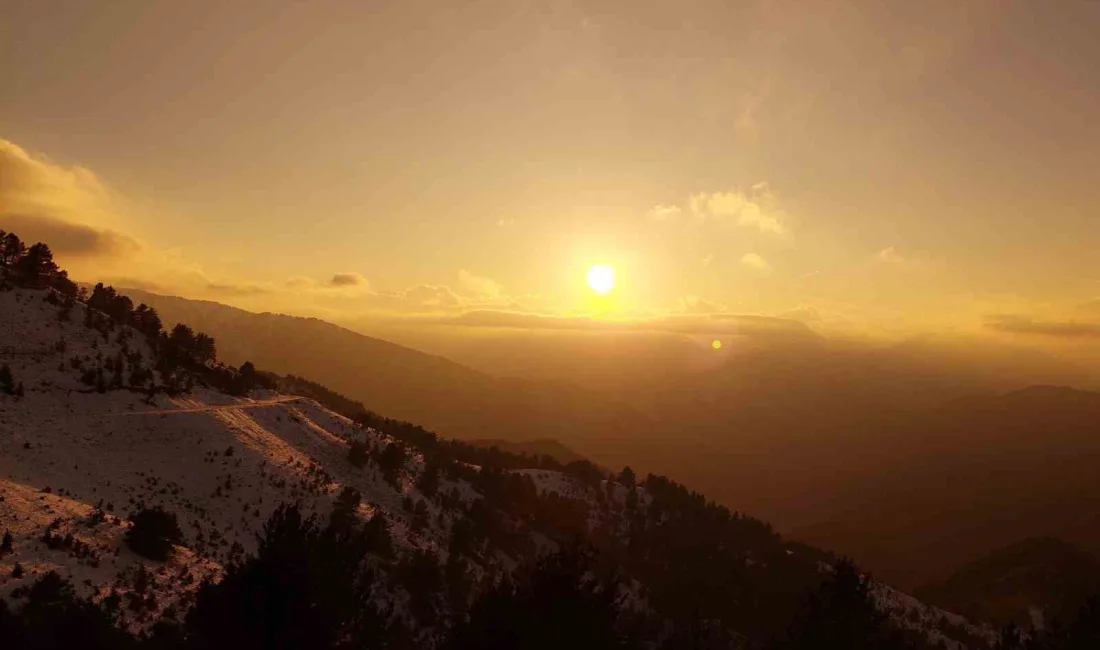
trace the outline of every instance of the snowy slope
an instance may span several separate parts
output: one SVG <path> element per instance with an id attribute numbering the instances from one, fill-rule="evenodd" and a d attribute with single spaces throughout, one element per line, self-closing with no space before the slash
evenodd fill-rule
<path id="1" fill-rule="evenodd" d="M 257 534 L 278 504 L 297 501 L 305 512 L 327 517 L 340 490 L 350 485 L 362 494 L 361 515 L 386 514 L 398 550 L 425 549 L 446 561 L 451 529 L 460 512 L 420 493 L 415 484 L 425 466 L 422 456 L 411 449 L 395 483 L 387 482 L 373 461 L 358 469 L 346 460 L 352 440 L 378 450 L 394 442 L 389 436 L 361 426 L 309 399 L 263 391 L 242 399 L 201 387 L 171 398 L 162 393 L 150 400 L 145 389 L 117 385 L 101 391 L 80 378 L 120 357 L 152 359 L 151 351 L 140 335 L 117 328 L 106 335 L 84 325 L 84 305 L 77 303 L 67 320 L 58 317 L 59 307 L 47 300 L 48 292 L 21 289 L 0 293 L 0 355 L 24 390 L 23 398 L 0 395 L 0 532 L 11 531 L 14 551 L 0 558 L 0 598 L 51 569 L 69 577 L 82 594 L 118 604 L 119 617 L 137 630 L 165 616 L 181 616 L 202 579 L 217 578 L 225 563 L 254 550 Z M 581 504 L 588 530 L 607 535 L 626 535 L 629 501 L 645 509 L 652 499 L 642 486 L 632 490 L 611 481 L 588 486 L 561 472 L 532 469 L 514 472 L 530 480 L 538 492 Z M 144 506 L 160 506 L 177 514 L 184 533 L 184 543 L 167 563 L 150 562 L 130 552 L 124 541 L 129 515 Z M 884 585 L 875 592 L 882 607 L 903 623 L 952 648 L 963 648 L 940 630 L 981 640 L 986 631 L 967 627 L 965 620 L 927 606 Z M 516 565 L 518 559 L 494 549 L 469 568 L 473 580 Z M 440 477 L 439 494 L 455 494 L 466 504 L 479 496 L 472 485 Z M 396 587 L 388 591 L 398 616 L 407 616 L 406 594 Z M 546 534 L 530 531 L 534 550 L 551 550 L 555 544 Z M 634 582 L 630 602 L 645 607 L 645 588 Z M 422 501 L 427 512 L 415 521 L 408 504 Z M 420 627 L 424 645 L 430 645 L 434 631 Z M 24 576 L 11 576 L 18 564 Z"/>
<path id="2" fill-rule="evenodd" d="M 415 535 L 403 502 L 422 498 L 413 485 L 423 460 L 411 453 L 398 486 L 386 483 L 376 467 L 354 468 L 346 459 L 350 442 L 356 439 L 376 448 L 392 441 L 304 398 L 265 393 L 243 400 L 201 387 L 171 400 L 162 394 L 148 404 L 144 391 L 121 388 L 100 393 L 81 382 L 69 359 L 82 358 L 89 367 L 122 351 L 116 334 L 105 337 L 83 325 L 82 305 L 78 304 L 68 322 L 56 319 L 57 307 L 43 301 L 44 291 L 19 290 L 0 293 L 0 346 L 16 380 L 24 385 L 25 397 L 0 396 L 0 532 L 11 531 L 15 551 L 0 558 L 0 595 L 49 570 L 58 570 L 87 595 L 128 594 L 140 565 L 156 566 L 151 577 L 181 593 L 164 595 L 140 618 L 151 623 L 208 575 L 216 575 L 224 563 L 255 548 L 256 536 L 273 510 L 283 502 L 300 502 L 305 512 L 327 517 L 335 494 L 348 485 L 363 493 L 362 515 L 384 512 L 392 523 L 391 532 L 398 546 L 445 549 L 450 516 L 428 500 L 428 525 Z M 129 551 L 123 541 L 128 515 L 140 506 L 162 506 L 178 515 L 186 544 L 166 566 L 143 560 Z M 467 485 L 457 486 L 442 478 L 440 490 L 455 488 L 468 499 L 473 493 Z M 127 343 L 150 358 L 148 347 L 136 336 Z M 63 540 L 53 548 L 43 539 L 48 531 Z M 26 572 L 23 580 L 10 577 L 17 563 Z M 98 506 L 103 521 L 92 520 Z"/>

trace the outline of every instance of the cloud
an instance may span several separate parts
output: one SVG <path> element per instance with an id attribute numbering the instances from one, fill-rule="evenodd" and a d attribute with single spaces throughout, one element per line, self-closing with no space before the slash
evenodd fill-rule
<path id="1" fill-rule="evenodd" d="M 333 287 L 369 287 L 369 283 L 365 277 L 356 272 L 340 272 L 333 275 L 328 284 Z"/>
<path id="2" fill-rule="evenodd" d="M 209 282 L 206 286 L 207 291 L 226 296 L 241 297 L 245 297 L 261 295 L 267 295 L 272 293 L 272 289 L 261 285 L 244 283 L 244 284 Z"/>
<path id="3" fill-rule="evenodd" d="M 129 284 L 156 285 L 180 292 L 185 288 L 198 292 L 203 292 L 210 281 L 199 266 L 185 259 L 178 251 L 157 249 L 123 230 L 124 219 L 119 213 L 118 202 L 109 190 L 89 169 L 76 165 L 61 165 L 41 155 L 33 155 L 10 141 L 0 139 L 0 227 L 14 232 L 27 242 L 43 241 L 51 247 L 58 261 L 75 279 L 96 281 L 114 277 L 135 280 Z"/>
<path id="4" fill-rule="evenodd" d="M 1095 313 L 1100 313 L 1100 298 L 1094 298 L 1083 303 L 1079 306 L 1079 310 L 1084 312 Z"/>
<path id="5" fill-rule="evenodd" d="M 556 316 L 493 310 L 474 310 L 435 321 L 440 324 L 473 327 L 506 328 L 536 330 L 555 330 L 621 332 L 659 332 L 690 335 L 724 335 L 809 341 L 821 338 L 804 323 L 788 319 L 754 315 L 732 314 L 682 314 L 648 319 L 618 320 L 595 319 L 587 316 Z"/>
<path id="6" fill-rule="evenodd" d="M 719 192 L 693 194 L 689 200 L 690 211 L 699 219 L 717 223 L 728 223 L 757 229 L 761 232 L 784 236 L 789 231 L 785 223 L 787 216 L 778 199 L 766 183 L 757 183 L 750 187 L 748 191 L 735 190 Z"/>
<path id="7" fill-rule="evenodd" d="M 489 278 L 476 275 L 465 270 L 459 270 L 459 277 L 460 286 L 469 293 L 477 297 L 492 299 L 500 299 L 504 294 L 504 289 L 502 285 L 495 281 Z"/>
<path id="8" fill-rule="evenodd" d="M 671 221 L 679 217 L 682 212 L 681 207 L 674 205 L 655 205 L 649 212 L 649 217 L 652 221 L 659 222 Z"/>
<path id="9" fill-rule="evenodd" d="M 780 314 L 780 317 L 802 322 L 820 322 L 823 320 L 821 314 L 816 308 L 808 306 L 802 306 Z"/>
<path id="10" fill-rule="evenodd" d="M 44 241 L 60 258 L 121 257 L 138 253 L 146 247 L 135 238 L 117 231 L 112 226 L 117 219 L 114 215 L 108 190 L 91 171 L 79 166 L 62 166 L 40 156 L 34 156 L 14 143 L 0 138 L 0 227 L 15 233 L 28 242 Z"/>
<path id="11" fill-rule="evenodd" d="M 896 246 L 891 245 L 879 251 L 875 256 L 877 260 L 884 263 L 898 265 L 906 263 L 907 260 L 905 256 L 901 254 Z"/>
<path id="12" fill-rule="evenodd" d="M 403 299 L 418 307 L 431 307 L 452 308 L 460 306 L 464 301 L 451 289 L 444 285 L 436 285 L 422 284 L 407 289 L 400 294 Z"/>
<path id="13" fill-rule="evenodd" d="M 755 253 L 746 253 L 740 260 L 742 265 L 761 271 L 770 271 L 772 267 L 770 265 L 763 257 Z"/>
<path id="14" fill-rule="evenodd" d="M 703 267 L 709 267 L 713 262 L 715 258 L 714 254 L 711 253 L 706 255 L 700 260 Z"/>
<path id="15" fill-rule="evenodd" d="M 85 220 L 96 215 L 87 214 L 102 212 L 109 198 L 106 188 L 90 170 L 79 166 L 64 167 L 40 156 L 36 157 L 14 143 L 0 138 L 0 211 L 13 213 L 44 214 L 58 216 L 62 213 L 84 213 Z"/>
<path id="16" fill-rule="evenodd" d="M 987 328 L 1005 333 L 1042 336 L 1054 338 L 1073 339 L 1100 338 L 1100 323 L 1081 323 L 1073 321 L 1038 321 L 1030 318 L 1011 315 L 992 315 L 986 317 L 984 323 Z"/>
<path id="17" fill-rule="evenodd" d="M 711 314 L 725 311 L 726 307 L 722 304 L 706 300 L 695 295 L 687 295 L 680 298 L 677 312 L 689 314 Z"/>
<path id="18" fill-rule="evenodd" d="M 18 234 L 20 238 L 30 243 L 41 241 L 47 243 L 55 254 L 61 256 L 87 257 L 104 256 L 124 256 L 144 250 L 144 245 L 132 237 L 112 230 L 98 229 L 87 225 L 69 222 L 49 216 L 38 216 L 4 213 L 0 206 L 0 228 Z"/>

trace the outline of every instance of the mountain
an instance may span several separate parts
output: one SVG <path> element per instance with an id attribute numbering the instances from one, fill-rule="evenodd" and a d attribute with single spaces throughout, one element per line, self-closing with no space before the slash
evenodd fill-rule
<path id="1" fill-rule="evenodd" d="M 878 347 L 835 345 L 815 336 L 785 337 L 780 345 L 745 346 L 689 370 L 658 365 L 646 381 L 627 385 L 617 392 L 572 386 L 560 381 L 501 378 L 314 319 L 251 313 L 223 305 L 130 291 L 131 296 L 156 306 L 168 322 L 185 321 L 216 336 L 221 357 L 236 365 L 248 359 L 275 372 L 325 378 L 326 384 L 384 414 L 469 440 L 527 441 L 550 438 L 604 467 L 658 472 L 689 484 L 731 508 L 765 517 L 789 536 L 851 556 L 883 579 L 909 589 L 946 578 L 955 568 L 1009 542 L 1037 536 L 1056 536 L 1091 550 L 1100 548 L 1100 509 L 1090 498 L 1100 487 L 1092 467 L 1100 458 L 1096 393 L 1049 386 L 1006 391 L 1022 378 L 1074 376 L 1039 356 L 964 350 L 923 340 Z"/>
<path id="2" fill-rule="evenodd" d="M 956 569 L 1006 544 L 1036 537 L 1056 537 L 1094 553 L 1100 551 L 1100 473 L 1100 394 L 1064 387 L 1036 386 L 999 395 L 974 396 L 949 402 L 940 408 L 914 414 L 893 426 L 900 455 L 882 462 L 879 473 L 855 482 L 845 498 L 848 510 L 818 523 L 791 531 L 793 537 L 850 555 L 885 580 L 911 588 L 946 579 Z"/>
<path id="3" fill-rule="evenodd" d="M 0 525 L 10 542 L 0 552 L 0 601 L 49 597 L 41 580 L 56 573 L 99 610 L 132 631 L 172 629 L 232 576 L 268 557 L 281 538 L 271 536 L 301 514 L 307 527 L 328 517 L 331 526 L 359 526 L 372 539 L 369 559 L 372 603 L 397 647 L 434 647 L 463 616 L 472 599 L 516 568 L 580 538 L 597 550 L 605 568 L 623 576 L 624 614 L 655 622 L 658 636 L 720 632 L 730 647 L 750 647 L 781 634 L 811 589 L 822 581 L 834 559 L 828 552 L 784 540 L 762 521 L 731 512 L 661 475 L 611 481 L 590 463 L 560 464 L 444 440 L 415 425 L 382 419 L 329 390 L 314 392 L 334 408 L 311 398 L 240 386 L 246 376 L 205 357 L 179 358 L 179 341 L 202 338 L 177 329 L 169 333 L 134 330 L 132 306 L 111 302 L 111 315 L 43 288 L 8 287 L 0 293 L 0 311 L 10 317 L 0 340 L 12 380 L 0 396 Z M 873 602 L 916 639 L 939 640 L 956 649 L 988 639 L 988 631 L 876 583 Z M 138 538 L 162 543 L 164 556 L 153 556 Z M 305 379 L 287 378 L 288 385 L 304 385 Z M 294 573 L 267 585 L 274 590 Z M 243 393 L 231 396 L 219 384 Z"/>
<path id="4" fill-rule="evenodd" d="M 1068 620 L 1076 613 L 1087 597 L 1100 591 L 1100 559 L 1068 543 L 1052 538 L 1032 538 L 994 551 L 961 567 L 943 582 L 919 589 L 916 593 L 922 600 L 961 613 L 974 620 L 984 620 L 1004 624 L 1011 622 L 1024 626 L 1031 624 L 1036 618 L 1049 624 L 1052 619 Z"/>
<path id="5" fill-rule="evenodd" d="M 221 359 L 235 365 L 248 361 L 276 373 L 325 378 L 326 385 L 364 403 L 383 415 L 416 422 L 448 436 L 473 439 L 491 438 L 512 441 L 539 439 L 566 440 L 585 455 L 597 455 L 608 464 L 623 465 L 621 442 L 633 432 L 652 428 L 650 421 L 629 405 L 608 395 L 581 389 L 566 383 L 493 377 L 439 357 L 357 333 L 320 320 L 268 313 L 258 314 L 215 303 L 159 295 L 128 288 L 124 293 L 157 309 L 166 323 L 185 322 L 217 339 Z"/>

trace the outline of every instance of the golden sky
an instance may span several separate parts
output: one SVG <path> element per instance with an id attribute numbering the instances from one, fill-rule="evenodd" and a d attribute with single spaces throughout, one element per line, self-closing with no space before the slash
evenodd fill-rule
<path id="1" fill-rule="evenodd" d="M 815 328 L 888 333 L 965 330 L 1055 341 L 1100 341 L 1100 9 L 1097 2 L 781 2 L 775 1 L 403 2 L 18 1 L 5 4 L 0 36 L 0 227 L 49 242 L 76 277 L 360 324 L 373 318 L 462 319 L 467 323 L 560 327 L 563 318 L 584 315 L 658 323 L 674 331 L 719 329 L 733 314 L 796 319 Z M 593 297 L 584 276 L 595 263 L 614 266 L 618 286 L 605 298 Z"/>

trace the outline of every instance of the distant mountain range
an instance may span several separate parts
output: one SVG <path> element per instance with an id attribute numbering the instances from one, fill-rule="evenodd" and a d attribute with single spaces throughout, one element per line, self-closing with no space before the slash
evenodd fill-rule
<path id="1" fill-rule="evenodd" d="M 1033 537 L 1058 537 L 1094 553 L 1100 551 L 1100 401 L 1100 394 L 1063 387 L 1037 386 L 1005 394 L 955 400 L 938 409 L 915 414 L 908 421 L 897 423 L 893 437 L 904 453 L 882 466 L 879 474 L 862 479 L 847 493 L 848 510 L 823 522 L 791 531 L 794 537 L 850 554 L 882 577 L 910 588 L 947 579 L 953 569 L 978 559 L 998 546 L 996 540 L 1023 540 Z"/>
<path id="2" fill-rule="evenodd" d="M 562 382 L 492 377 L 441 357 L 366 336 L 317 319 L 267 313 L 257 314 L 217 303 L 165 296 L 128 288 L 124 293 L 157 309 L 166 323 L 185 322 L 217 339 L 219 357 L 235 366 L 247 360 L 272 372 L 324 378 L 325 384 L 386 416 L 415 422 L 443 434 L 466 439 L 496 439 L 515 442 L 543 439 L 569 440 L 586 456 L 614 457 L 625 438 L 649 427 L 650 421 L 624 401 Z"/>
<path id="3" fill-rule="evenodd" d="M 663 381 L 650 380 L 617 392 L 578 387 L 563 381 L 503 378 L 314 319 L 253 313 L 218 304 L 127 290 L 128 294 L 159 309 L 166 322 L 185 321 L 217 338 L 221 358 L 235 365 L 249 359 L 265 370 L 323 378 L 327 385 L 388 416 L 420 423 L 445 435 L 506 445 L 554 439 L 554 457 L 565 459 L 559 445 L 606 467 L 659 472 L 684 482 L 732 508 L 766 517 L 791 536 L 848 555 L 889 582 L 911 589 L 947 579 L 955 569 L 1007 543 L 1042 536 L 1058 537 L 1092 552 L 1100 548 L 1100 417 L 1100 394 L 1054 386 L 1009 390 L 1022 376 L 1072 380 L 1076 375 L 1036 355 L 972 352 L 919 341 L 878 348 L 833 346 L 811 337 L 789 347 L 746 348 L 691 372 L 670 370 Z"/>
<path id="4" fill-rule="evenodd" d="M 922 600 L 964 615 L 974 620 L 996 621 L 1002 624 L 1012 621 L 1021 627 L 1037 623 L 1051 624 L 1051 619 L 1070 620 L 1086 598 L 1100 590 L 1100 559 L 1068 543 L 1052 538 L 1031 538 L 994 551 L 961 567 L 946 580 L 920 589 L 916 593 Z"/>
<path id="5" fill-rule="evenodd" d="M 0 309 L 12 316 L 0 344 L 18 343 L 36 351 L 4 366 L 21 388 L 0 390 L 0 600 L 17 600 L 50 571 L 71 584 L 74 594 L 102 605 L 102 615 L 132 631 L 193 629 L 187 616 L 207 602 L 197 594 L 255 555 L 284 539 L 275 524 L 285 503 L 303 513 L 369 533 L 371 601 L 387 605 L 377 613 L 380 626 L 409 647 L 442 647 L 447 630 L 464 620 L 464 608 L 499 576 L 579 539 L 598 548 L 607 568 L 626 577 L 624 603 L 652 618 L 654 640 L 671 631 L 695 640 L 701 628 L 730 642 L 717 647 L 753 647 L 783 634 L 810 590 L 821 582 L 833 557 L 826 551 L 786 541 L 764 522 L 722 508 L 660 475 L 614 481 L 586 462 L 568 466 L 517 455 L 498 463 L 502 455 L 439 440 L 416 425 L 386 421 L 367 426 L 347 415 L 370 417 L 359 407 L 340 414 L 318 400 L 343 410 L 349 401 L 315 384 L 312 398 L 260 389 L 234 396 L 209 386 L 246 376 L 207 359 L 176 366 L 173 338 L 145 335 L 117 318 L 79 302 L 68 305 L 44 289 L 0 290 Z M 986 647 L 991 630 L 924 604 L 881 583 L 872 584 L 869 601 L 911 639 L 957 650 Z M 569 450 L 555 441 L 504 444 L 542 454 L 567 454 Z M 286 585 L 286 576 L 268 568 L 259 601 Z M 291 563 L 290 577 L 321 572 L 328 564 Z M 417 367 L 419 356 L 378 346 Z M 332 529 L 321 541 L 361 539 Z M 245 595 L 238 601 L 247 615 L 259 602 Z M 282 616 L 306 618 L 311 605 L 284 612 Z M 400 370 L 380 370 L 368 361 L 367 371 L 400 378 Z M 140 538 L 164 547 L 155 553 Z M 448 363 L 423 355 L 446 371 Z"/>

